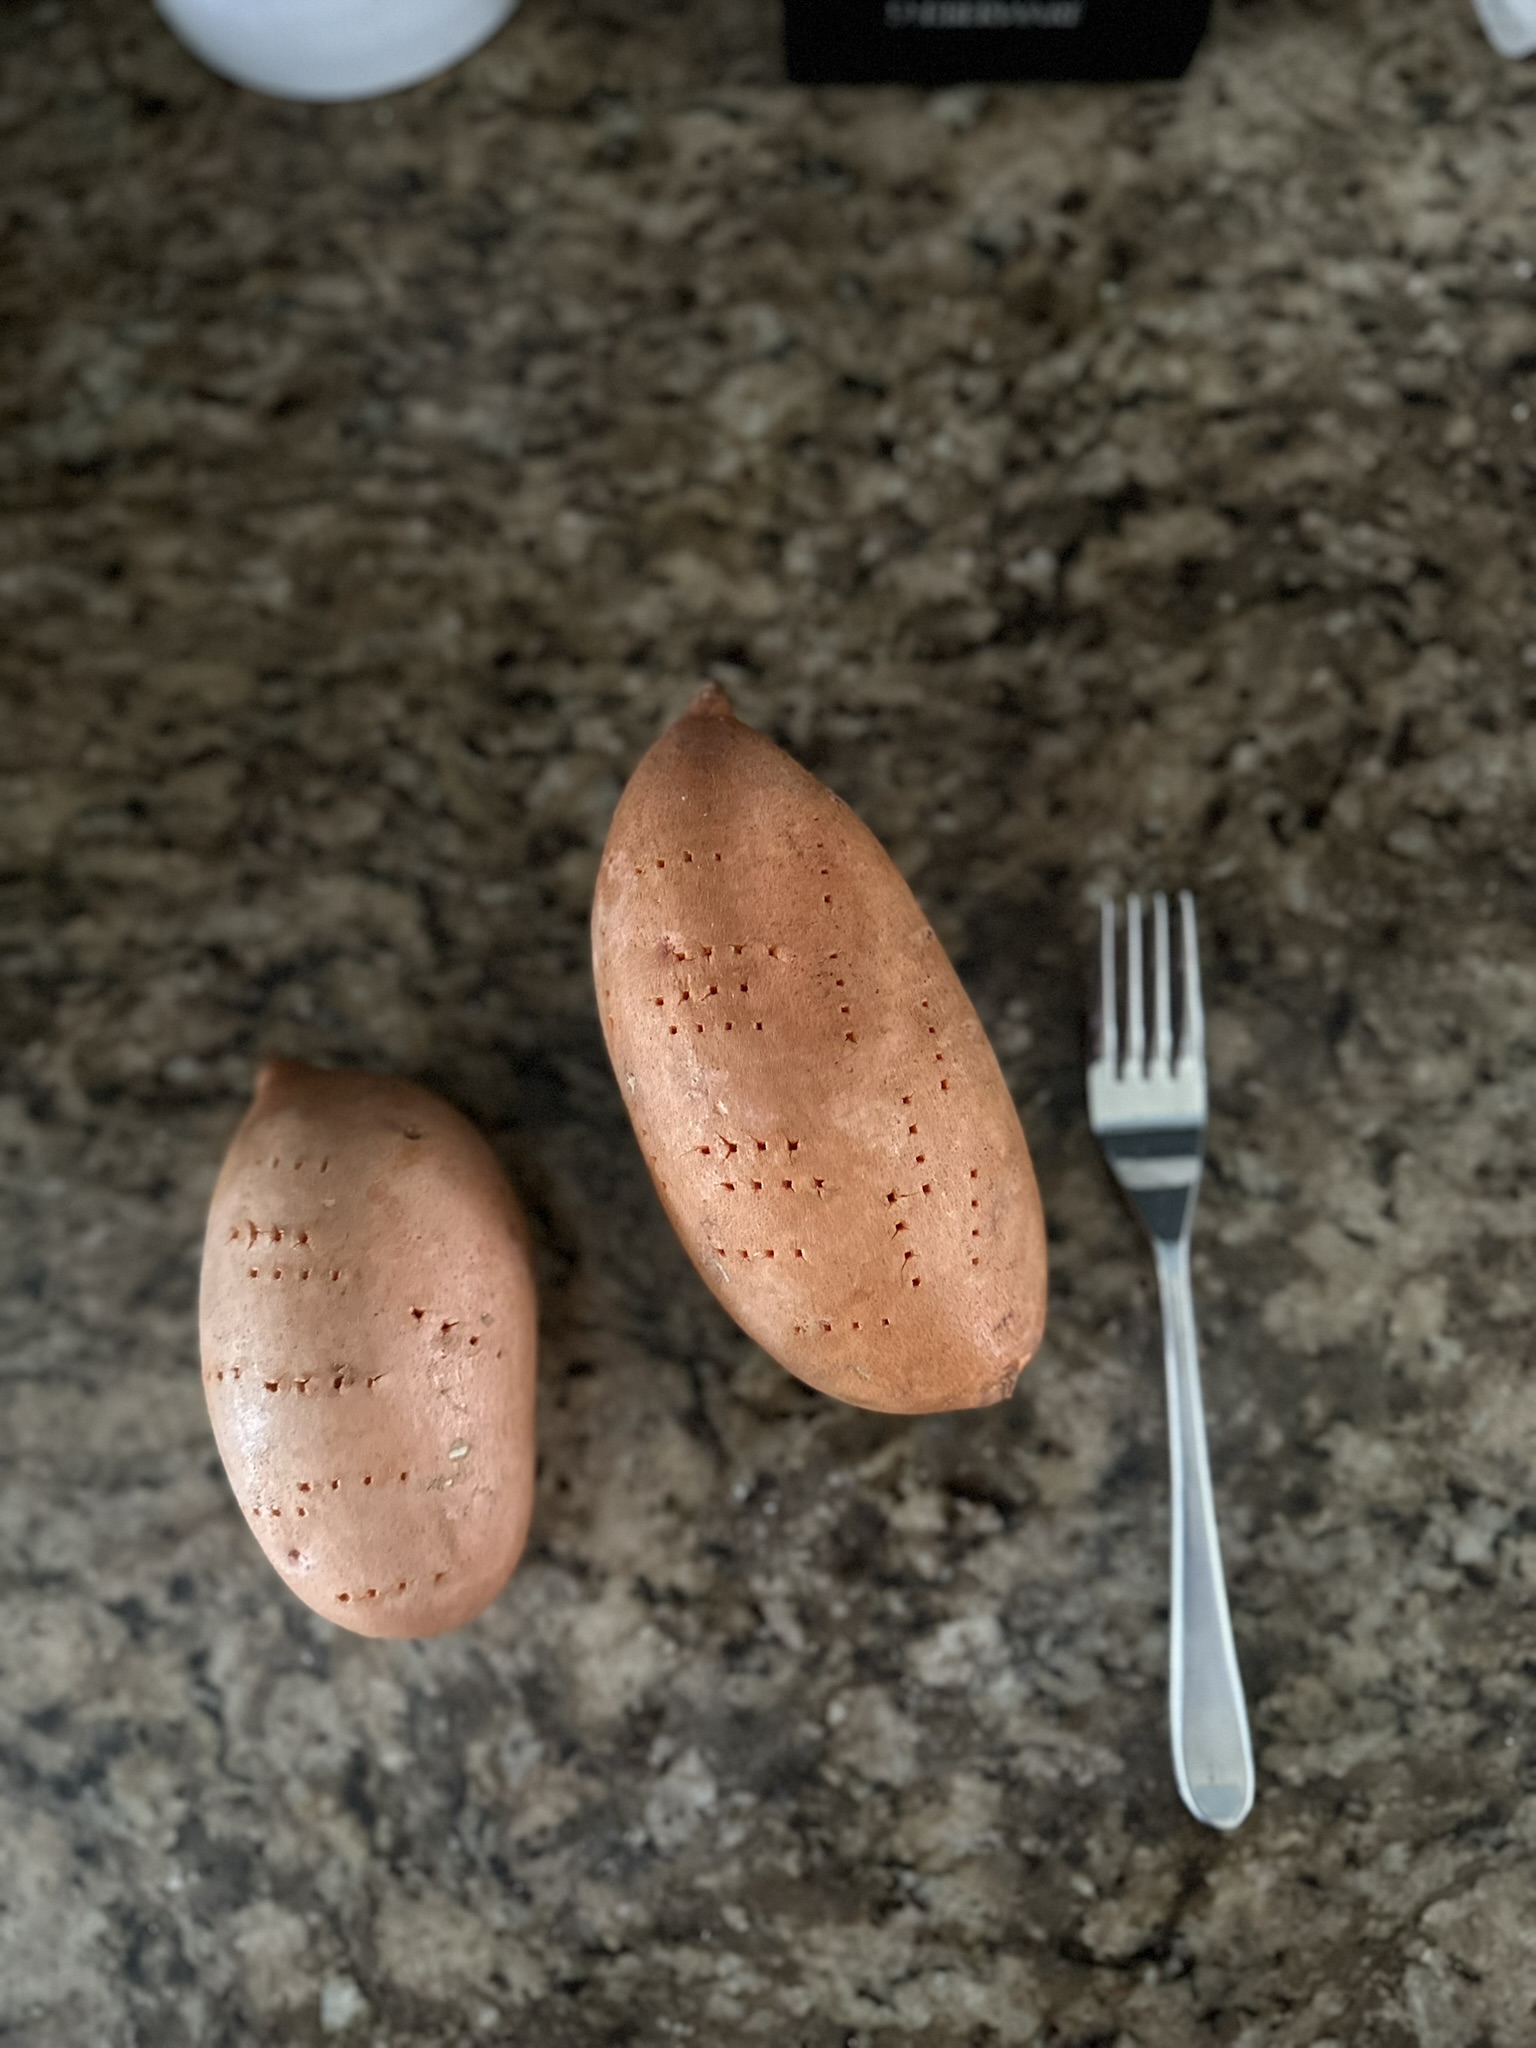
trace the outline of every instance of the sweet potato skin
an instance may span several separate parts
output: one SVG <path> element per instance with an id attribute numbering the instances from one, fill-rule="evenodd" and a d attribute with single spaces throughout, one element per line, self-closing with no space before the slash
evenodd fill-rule
<path id="1" fill-rule="evenodd" d="M 204 1246 L 200 1306 L 203 1383 L 219 1451 L 244 1517 L 286 1586 L 326 1618 L 367 1636 L 433 1636 L 466 1622 L 499 1592 L 521 1554 L 531 1513 L 535 1466 L 536 1297 L 526 1224 L 490 1148 L 459 1114 L 430 1092 L 399 1079 L 326 1072 L 289 1060 L 263 1067 L 250 1109 L 232 1141 L 212 1197 Z"/>
<path id="2" fill-rule="evenodd" d="M 1020 1121 L 982 1026 L 934 932 L 880 843 L 834 793 L 732 713 L 722 693 L 710 687 L 641 760 L 617 808 L 600 869 L 593 912 L 594 978 L 608 1049 L 644 1155 L 676 1233 L 716 1297 L 755 1340 L 807 1384 L 861 1407 L 906 1414 L 980 1406 L 1007 1397 L 1043 1334 L 1048 1276 L 1041 1202 Z"/>

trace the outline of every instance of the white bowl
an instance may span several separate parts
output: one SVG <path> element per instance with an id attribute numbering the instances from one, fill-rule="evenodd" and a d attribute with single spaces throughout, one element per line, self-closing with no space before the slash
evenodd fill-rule
<path id="1" fill-rule="evenodd" d="M 1475 7 L 1490 41 L 1499 53 L 1510 58 L 1523 58 L 1536 52 L 1536 0 L 1474 0 Z"/>
<path id="2" fill-rule="evenodd" d="M 253 90 L 285 99 L 327 101 L 361 99 L 401 89 L 461 61 L 500 28 L 514 10 L 518 0 L 154 0 L 159 13 L 188 48 L 213 70 Z"/>

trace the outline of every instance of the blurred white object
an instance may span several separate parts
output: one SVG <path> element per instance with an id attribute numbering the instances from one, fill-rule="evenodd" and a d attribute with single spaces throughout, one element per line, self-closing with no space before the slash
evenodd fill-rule
<path id="1" fill-rule="evenodd" d="M 1522 58 L 1536 52 L 1536 0 L 1474 0 L 1475 7 L 1489 40 L 1500 54 L 1512 58 Z"/>
<path id="2" fill-rule="evenodd" d="M 190 50 L 215 71 L 241 85 L 279 98 L 316 101 L 361 99 L 401 89 L 460 62 L 501 27 L 515 9 L 518 0 L 154 0 L 159 13 Z"/>

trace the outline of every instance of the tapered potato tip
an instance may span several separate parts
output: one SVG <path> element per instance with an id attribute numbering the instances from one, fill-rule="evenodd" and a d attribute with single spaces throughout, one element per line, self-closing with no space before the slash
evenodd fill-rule
<path id="1" fill-rule="evenodd" d="M 717 682 L 709 681 L 698 691 L 683 716 L 689 718 L 709 717 L 734 719 L 736 715 L 725 691 Z"/>
<path id="2" fill-rule="evenodd" d="M 268 1105 L 279 1094 L 302 1091 L 321 1072 L 303 1061 L 283 1056 L 269 1056 L 262 1061 L 257 1070 L 253 1090 L 253 1101 Z"/>

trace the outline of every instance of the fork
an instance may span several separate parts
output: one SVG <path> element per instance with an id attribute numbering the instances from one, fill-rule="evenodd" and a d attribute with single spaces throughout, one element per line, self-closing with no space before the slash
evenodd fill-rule
<path id="1" fill-rule="evenodd" d="M 1173 1030 L 1173 979 L 1168 898 L 1159 892 L 1152 899 L 1152 1028 L 1149 1042 L 1146 1025 L 1142 903 L 1133 893 L 1126 904 L 1123 1058 L 1116 985 L 1117 915 L 1113 900 L 1101 904 L 1101 998 L 1098 1052 L 1087 1071 L 1089 1119 L 1113 1172 L 1153 1240 L 1163 1325 L 1172 1492 L 1169 1700 L 1172 1749 L 1177 1790 L 1196 1819 L 1225 1831 L 1240 1826 L 1254 1803 L 1254 1774 L 1249 1727 L 1223 1577 L 1205 1430 L 1190 1263 L 1190 1235 L 1202 1168 L 1207 1111 L 1203 1018 L 1194 899 L 1187 890 L 1180 895 L 1181 997 L 1178 1039 Z"/>

